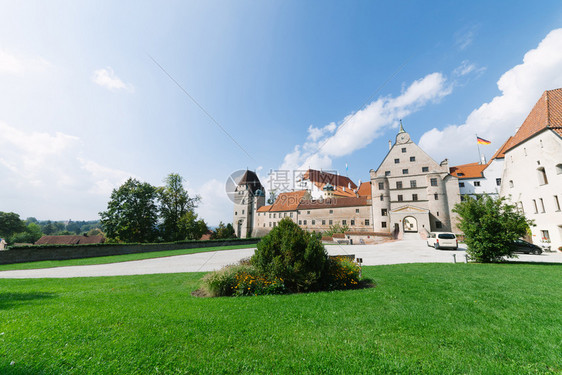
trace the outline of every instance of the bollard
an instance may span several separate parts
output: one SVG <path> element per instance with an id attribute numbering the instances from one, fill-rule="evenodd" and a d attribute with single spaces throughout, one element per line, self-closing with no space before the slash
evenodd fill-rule
<path id="1" fill-rule="evenodd" d="M 453 258 L 453 263 L 457 264 L 456 263 L 456 254 L 452 254 Z"/>

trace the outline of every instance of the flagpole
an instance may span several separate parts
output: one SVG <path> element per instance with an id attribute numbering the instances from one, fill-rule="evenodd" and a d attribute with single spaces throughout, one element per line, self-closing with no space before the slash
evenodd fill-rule
<path id="1" fill-rule="evenodd" d="M 481 156 L 481 152 L 479 146 L 478 137 L 476 133 L 475 134 L 477 140 L 478 156 L 478 164 L 481 164 L 482 162 Z"/>

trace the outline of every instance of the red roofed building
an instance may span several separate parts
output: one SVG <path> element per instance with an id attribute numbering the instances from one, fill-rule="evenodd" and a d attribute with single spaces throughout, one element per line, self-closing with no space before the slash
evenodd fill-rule
<path id="1" fill-rule="evenodd" d="M 544 92 L 516 133 L 509 140 L 503 152 L 505 156 L 505 165 L 500 195 L 508 198 L 530 219 L 534 220 L 535 226 L 531 227 L 533 243 L 549 247 L 553 250 L 559 249 L 562 245 L 562 88 Z"/>

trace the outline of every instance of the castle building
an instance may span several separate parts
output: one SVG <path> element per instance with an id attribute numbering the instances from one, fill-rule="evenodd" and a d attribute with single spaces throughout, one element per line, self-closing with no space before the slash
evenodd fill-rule
<path id="1" fill-rule="evenodd" d="M 531 227 L 533 244 L 548 246 L 553 250 L 560 249 L 562 243 L 562 88 L 544 92 L 514 136 L 510 138 L 505 148 L 505 166 L 503 174 L 500 195 L 509 199 L 524 213 L 526 217 L 533 220 L 535 225 Z"/>
<path id="2" fill-rule="evenodd" d="M 347 177 L 328 172 L 309 169 L 296 184 L 301 190 L 282 193 L 270 205 L 265 205 L 264 189 L 254 172 L 248 171 L 239 182 L 235 194 L 234 221 L 236 233 L 239 237 L 264 236 L 285 217 L 289 217 L 302 228 L 309 231 L 324 232 L 336 225 L 346 228 L 346 235 L 370 238 L 378 236 L 393 236 L 401 239 L 405 233 L 425 233 L 431 231 L 456 231 L 455 216 L 451 210 L 460 200 L 458 178 L 450 174 L 447 160 L 437 163 L 414 143 L 401 125 L 396 140 L 378 168 L 370 171 L 370 181 L 357 185 Z"/>

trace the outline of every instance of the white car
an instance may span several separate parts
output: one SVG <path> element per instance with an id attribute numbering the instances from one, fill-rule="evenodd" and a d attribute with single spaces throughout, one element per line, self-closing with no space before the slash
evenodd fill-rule
<path id="1" fill-rule="evenodd" d="M 430 232 L 427 238 L 427 246 L 432 247 L 436 249 L 449 248 L 456 250 L 458 247 L 458 241 L 455 234 L 450 232 Z"/>

